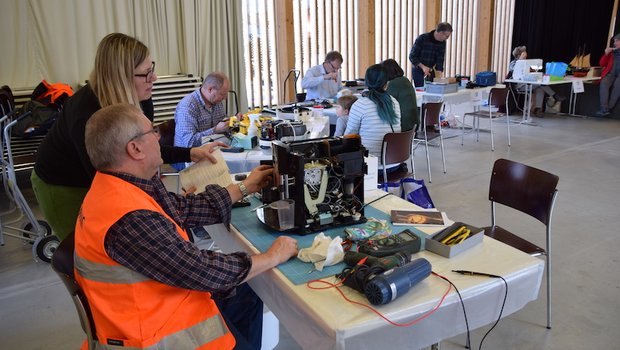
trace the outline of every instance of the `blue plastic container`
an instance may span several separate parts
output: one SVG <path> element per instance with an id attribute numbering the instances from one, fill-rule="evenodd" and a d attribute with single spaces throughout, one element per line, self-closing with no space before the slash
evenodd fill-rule
<path id="1" fill-rule="evenodd" d="M 566 63 L 560 62 L 547 62 L 546 65 L 545 73 L 549 75 L 551 80 L 562 80 L 565 76 L 568 65 Z"/>
<path id="2" fill-rule="evenodd" d="M 476 84 L 482 86 L 492 86 L 496 85 L 497 78 L 495 72 L 486 71 L 484 72 L 480 72 L 476 74 Z"/>

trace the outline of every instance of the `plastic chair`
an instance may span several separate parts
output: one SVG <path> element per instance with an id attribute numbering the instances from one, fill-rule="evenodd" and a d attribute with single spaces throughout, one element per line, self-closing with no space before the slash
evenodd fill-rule
<path id="1" fill-rule="evenodd" d="M 174 146 L 175 121 L 174 119 L 170 119 L 157 125 L 160 134 L 160 138 L 159 142 L 161 146 Z"/>
<path id="2" fill-rule="evenodd" d="M 489 120 L 491 139 L 491 148 L 494 152 L 493 120 L 494 119 L 506 117 L 508 138 L 508 146 L 511 146 L 510 135 L 510 119 L 507 113 L 499 112 L 501 110 L 507 110 L 508 89 L 504 88 L 492 88 L 488 100 L 488 104 L 480 110 L 473 112 L 465 113 L 463 117 L 462 136 L 461 145 L 463 145 L 465 130 L 465 119 L 468 115 L 473 117 L 473 127 L 476 131 L 476 141 L 479 142 L 479 133 L 480 129 L 479 126 L 480 118 L 485 118 Z"/>
<path id="3" fill-rule="evenodd" d="M 74 270 L 74 259 L 75 237 L 73 232 L 68 237 L 63 240 L 58 247 L 53 255 L 51 264 L 53 269 L 58 275 L 71 296 L 78 314 L 81 326 L 87 337 L 88 349 L 91 350 L 96 348 L 97 339 L 95 327 L 90 307 L 88 301 L 84 292 L 75 279 Z"/>
<path id="4" fill-rule="evenodd" d="M 486 235 L 511 246 L 533 256 L 546 255 L 547 306 L 547 329 L 551 328 L 550 288 L 551 284 L 551 220 L 557 193 L 557 185 L 559 177 L 548 172 L 506 159 L 498 159 L 494 165 L 490 181 L 489 198 L 491 202 L 492 226 L 484 228 Z M 520 237 L 497 225 L 496 220 L 496 203 L 515 209 L 532 217 L 543 223 L 546 228 L 546 248 L 544 249 Z"/>
<path id="5" fill-rule="evenodd" d="M 14 95 L 13 97 L 12 91 L 9 86 L 5 85 L 0 88 L 0 116 L 6 115 L 12 112 L 15 108 Z"/>
<path id="6" fill-rule="evenodd" d="M 160 146 L 166 146 L 170 147 L 174 146 L 174 142 L 175 128 L 176 124 L 174 119 L 170 119 L 155 126 L 159 129 L 160 138 L 159 142 Z M 170 176 L 177 177 L 176 186 L 176 193 L 181 193 L 181 186 L 180 179 L 178 171 L 171 166 L 167 166 L 164 168 L 160 167 L 160 176 L 163 177 Z"/>
<path id="7" fill-rule="evenodd" d="M 379 160 L 382 167 L 382 182 L 395 182 L 409 175 L 409 171 L 401 169 L 388 173 L 387 172 L 386 165 L 391 164 L 402 163 L 410 160 L 412 172 L 415 177 L 415 171 L 412 153 L 412 142 L 414 131 L 412 130 L 402 132 L 394 132 L 385 134 L 382 143 L 381 156 Z"/>
<path id="8" fill-rule="evenodd" d="M 427 164 L 428 170 L 429 182 L 432 182 L 431 168 L 428 148 L 431 141 L 438 138 L 440 142 L 440 146 L 444 175 L 446 172 L 445 157 L 444 152 L 442 128 L 441 127 L 440 116 L 443 106 L 443 102 L 430 102 L 424 104 L 422 108 L 422 123 L 423 129 L 416 132 L 415 143 L 416 141 L 416 148 L 419 143 L 424 143 L 425 147 Z"/>

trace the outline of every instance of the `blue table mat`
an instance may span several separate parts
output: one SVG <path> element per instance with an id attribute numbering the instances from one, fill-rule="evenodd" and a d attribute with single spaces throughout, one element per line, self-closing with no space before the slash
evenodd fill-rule
<path id="1" fill-rule="evenodd" d="M 258 200 L 252 197 L 251 202 L 251 206 L 235 208 L 232 211 L 232 225 L 263 254 L 268 249 L 276 238 L 282 235 L 287 235 L 295 238 L 298 242 L 299 249 L 306 248 L 311 246 L 315 236 L 322 231 L 304 235 L 298 235 L 276 231 L 263 224 L 251 210 L 262 203 Z M 324 268 L 322 272 L 315 269 L 313 264 L 304 262 L 295 257 L 277 267 L 290 281 L 296 285 L 302 284 L 312 280 L 325 278 L 341 272 L 346 266 L 343 262 Z M 409 229 L 420 237 L 423 250 L 426 234 L 412 226 L 392 226 L 389 214 L 383 212 L 371 206 L 367 206 L 364 210 L 364 216 L 367 218 L 373 218 L 381 220 L 385 220 L 392 230 L 392 232 L 400 232 L 406 229 Z M 345 227 L 337 227 L 323 231 L 325 235 L 334 238 L 340 236 L 344 236 L 344 231 Z M 346 227 L 363 227 L 364 224 L 352 225 Z"/>

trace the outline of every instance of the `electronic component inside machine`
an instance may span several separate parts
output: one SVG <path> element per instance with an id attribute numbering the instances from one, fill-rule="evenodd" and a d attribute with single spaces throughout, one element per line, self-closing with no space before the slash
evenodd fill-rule
<path id="1" fill-rule="evenodd" d="M 266 225 L 278 230 L 301 234 L 323 230 L 327 228 L 362 223 L 366 221 L 363 214 L 364 176 L 368 171 L 364 159 L 368 152 L 362 145 L 358 135 L 345 136 L 347 137 L 325 138 L 290 142 L 274 141 L 272 145 L 273 150 L 274 184 L 263 191 L 263 203 L 268 204 L 277 200 L 294 201 L 294 228 L 281 229 L 279 225 L 278 210 L 266 205 L 259 216 Z"/>

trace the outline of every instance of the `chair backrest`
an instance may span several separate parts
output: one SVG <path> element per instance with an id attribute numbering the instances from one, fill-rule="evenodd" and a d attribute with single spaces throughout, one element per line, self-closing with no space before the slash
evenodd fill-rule
<path id="1" fill-rule="evenodd" d="M 160 138 L 159 143 L 163 146 L 174 146 L 175 123 L 175 119 L 170 119 L 156 126 L 159 130 L 160 134 Z"/>
<path id="2" fill-rule="evenodd" d="M 83 291 L 75 279 L 74 270 L 74 254 L 75 244 L 74 233 L 71 233 L 68 237 L 63 240 L 57 248 L 52 257 L 51 265 L 53 269 L 59 276 L 71 296 L 77 311 L 82 329 L 86 333 L 89 349 L 94 349 L 96 338 L 96 332 L 91 310 L 87 299 Z"/>
<path id="3" fill-rule="evenodd" d="M 1 116 L 8 114 L 15 109 L 15 104 L 14 97 L 10 88 L 5 84 L 4 86 L 0 87 L 0 110 Z"/>
<path id="4" fill-rule="evenodd" d="M 490 106 L 501 107 L 505 106 L 507 102 L 507 98 L 508 90 L 507 88 L 492 88 L 490 92 L 489 99 L 489 104 Z"/>
<path id="5" fill-rule="evenodd" d="M 550 221 L 558 183 L 559 177 L 548 172 L 513 161 L 505 159 L 498 159 L 494 165 L 490 183 L 489 195 L 489 199 L 493 202 L 499 203 L 518 210 L 531 216 L 548 225 Z"/>
<path id="6" fill-rule="evenodd" d="M 382 165 L 388 164 L 401 163 L 406 161 L 411 156 L 411 146 L 414 130 L 408 130 L 410 131 L 388 133 L 384 135 L 382 145 L 381 157 L 380 161 Z"/>
<path id="7" fill-rule="evenodd" d="M 424 126 L 440 125 L 440 116 L 443 104 L 443 102 L 429 102 L 424 104 L 422 112 L 424 117 Z"/>

